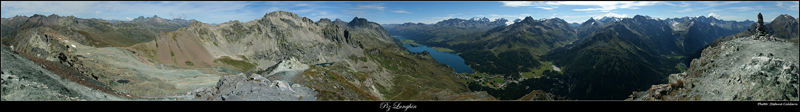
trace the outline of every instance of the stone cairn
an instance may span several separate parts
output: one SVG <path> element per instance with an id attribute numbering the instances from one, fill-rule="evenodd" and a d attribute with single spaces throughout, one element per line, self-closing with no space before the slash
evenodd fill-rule
<path id="1" fill-rule="evenodd" d="M 758 23 L 757 29 L 757 33 L 758 35 L 756 36 L 765 36 L 767 34 L 765 30 L 765 26 L 763 24 L 763 17 L 761 13 L 758 14 L 758 19 L 757 23 Z"/>
<path id="2" fill-rule="evenodd" d="M 758 23 L 756 34 L 751 36 L 754 40 L 771 41 L 784 41 L 784 40 L 777 38 L 775 38 L 767 33 L 765 29 L 765 27 L 763 23 L 763 17 L 760 12 L 758 15 L 758 19 L 757 23 Z"/>

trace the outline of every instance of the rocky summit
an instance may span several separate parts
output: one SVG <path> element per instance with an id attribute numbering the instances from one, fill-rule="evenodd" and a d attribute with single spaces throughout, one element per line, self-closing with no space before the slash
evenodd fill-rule
<path id="1" fill-rule="evenodd" d="M 187 93 L 185 97 L 178 97 L 178 99 L 185 100 L 195 100 L 202 101 L 206 100 L 219 101 L 283 101 L 304 100 L 302 101 L 317 100 L 314 96 L 316 93 L 310 88 L 302 86 L 298 84 L 289 85 L 288 83 L 278 80 L 274 81 L 274 82 L 255 74 L 248 78 L 243 74 L 239 74 L 234 76 L 225 76 L 219 80 L 216 86 L 212 88 L 208 87 L 199 88 Z"/>
<path id="2" fill-rule="evenodd" d="M 627 100 L 691 100 L 716 101 L 798 101 L 798 94 L 800 86 L 798 86 L 798 71 L 798 45 L 780 38 L 775 37 L 765 32 L 763 28 L 759 28 L 756 35 L 740 37 L 727 41 L 722 42 L 716 46 L 704 49 L 700 58 L 692 60 L 691 65 L 687 70 L 681 73 L 669 75 L 669 84 L 652 85 L 652 87 L 646 91 L 633 92 Z M 759 27 L 763 26 L 762 20 L 759 20 Z M 761 19 L 760 13 L 758 18 Z"/>

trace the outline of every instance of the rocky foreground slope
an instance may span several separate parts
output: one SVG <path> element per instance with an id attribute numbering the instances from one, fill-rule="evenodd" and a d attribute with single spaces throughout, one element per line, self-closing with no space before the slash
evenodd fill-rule
<path id="1" fill-rule="evenodd" d="M 313 95 L 318 94 L 310 88 L 296 84 L 289 85 L 288 83 L 280 80 L 270 81 L 270 80 L 255 74 L 248 78 L 243 74 L 239 74 L 234 76 L 223 76 L 214 88 L 208 87 L 199 88 L 191 92 L 187 92 L 186 96 L 177 98 L 181 100 L 194 100 L 201 101 L 205 100 L 222 101 L 292 101 L 294 100 L 311 101 L 318 99 Z"/>
<path id="2" fill-rule="evenodd" d="M 128 98 L 112 95 L 82 85 L 68 80 L 46 69 L 42 68 L 42 66 L 30 60 L 23 56 L 13 53 L 10 47 L 2 46 L 2 72 L 0 72 L 2 87 L 2 91 L 0 91 L 2 95 L 2 101 L 40 101 L 44 100 L 51 101 L 70 101 L 93 100 L 132 100 Z"/>
<path id="3" fill-rule="evenodd" d="M 127 38 L 114 35 L 104 35 L 125 33 L 125 31 L 108 29 L 119 29 L 125 26 L 113 27 L 104 27 L 109 22 L 94 20 L 83 20 L 75 17 L 37 16 L 31 18 L 2 38 L 4 45 L 67 80 L 115 96 L 123 96 L 131 98 L 121 100 L 151 100 L 155 99 L 182 100 L 488 100 L 495 99 L 484 92 L 470 92 L 463 82 L 459 82 L 453 69 L 431 58 L 429 54 L 412 53 L 399 46 L 399 42 L 393 38 L 379 25 L 362 18 L 355 18 L 349 22 L 338 20 L 322 19 L 316 22 L 289 12 L 275 11 L 255 20 L 247 22 L 232 21 L 216 25 L 210 25 L 198 22 L 176 30 L 142 33 L 154 36 L 152 40 L 144 42 L 117 40 L 109 42 L 115 38 Z M 12 100 L 47 100 L 49 99 L 21 98 Z M 117 45 L 113 43 L 124 43 L 131 46 Z M 3 70 L 16 68 L 4 66 Z M 16 91 L 20 88 L 13 88 L 9 91 Z M 107 99 L 86 99 L 90 100 L 109 100 Z M 51 93 L 43 96 L 52 97 Z"/>
<path id="4" fill-rule="evenodd" d="M 669 84 L 653 85 L 649 90 L 645 91 L 634 92 L 627 100 L 692 100 L 715 101 L 737 101 L 741 100 L 756 101 L 798 101 L 798 87 L 798 73 L 800 69 L 798 69 L 798 45 L 776 37 L 766 34 L 762 32 L 755 35 L 735 38 L 731 40 L 721 42 L 716 46 L 704 49 L 701 57 L 692 61 L 691 65 L 684 73 L 672 74 L 669 77 Z"/>

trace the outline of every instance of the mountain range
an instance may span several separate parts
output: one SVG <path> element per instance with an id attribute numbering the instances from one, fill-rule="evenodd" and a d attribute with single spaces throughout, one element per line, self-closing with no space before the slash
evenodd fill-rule
<path id="1" fill-rule="evenodd" d="M 3 18 L 3 30 L 11 30 L 2 37 L 4 52 L 30 59 L 39 66 L 80 85 L 101 91 L 105 94 L 65 94 L 68 98 L 62 100 L 99 100 L 94 98 L 104 95 L 121 96 L 121 98 L 104 100 L 245 100 L 252 98 L 259 100 L 478 100 L 496 99 L 485 92 L 467 90 L 467 84 L 459 81 L 455 72 L 443 64 L 436 62 L 428 53 L 412 53 L 400 47 L 400 42 L 395 39 L 380 25 L 362 18 L 355 18 L 348 22 L 337 19 L 333 21 L 323 18 L 316 22 L 289 12 L 277 11 L 269 13 L 258 19 L 247 22 L 231 21 L 215 25 L 209 25 L 198 21 L 168 20 L 157 17 L 137 18 L 130 22 L 118 22 L 112 23 L 99 19 L 85 19 L 53 15 L 49 16 L 35 15 L 31 17 Z M 7 68 L 4 63 L 3 75 L 26 77 L 34 75 L 27 72 L 5 72 L 16 68 Z M 20 93 L 29 93 L 28 89 L 3 89 L 4 96 Z M 32 94 L 18 99 L 37 100 L 54 94 Z M 14 87 L 25 83 L 4 83 L 3 87 Z M 68 86 L 64 90 L 77 91 L 80 87 Z M 136 40 L 135 35 L 142 35 L 148 37 Z M 248 93 L 254 91 L 269 91 L 261 93 Z M 236 83 L 249 83 L 244 86 Z M 134 29 L 142 32 L 129 31 Z"/>
<path id="2" fill-rule="evenodd" d="M 797 88 L 796 52 L 798 36 L 798 19 L 782 14 L 766 25 L 750 21 L 728 21 L 705 16 L 661 19 L 647 16 L 591 18 L 582 23 L 569 23 L 559 18 L 534 19 L 530 16 L 510 22 L 504 19 L 491 20 L 487 18 L 450 19 L 431 24 L 418 23 L 380 24 L 356 17 L 348 22 L 323 18 L 317 21 L 286 11 L 275 11 L 249 22 L 231 21 L 212 25 L 195 20 L 171 19 L 141 16 L 130 21 L 111 21 L 99 19 L 85 19 L 72 16 L 45 15 L 21 16 L 1 19 L 2 27 L 3 62 L 15 66 L 3 66 L 3 100 L 235 100 L 510 100 L 551 100 L 555 99 L 604 100 L 680 100 L 699 96 L 696 100 L 764 99 L 786 97 L 781 99 L 798 99 L 790 93 Z M 433 59 L 429 52 L 411 53 L 395 36 L 402 36 L 423 45 L 453 49 L 475 73 L 456 73 L 452 68 Z M 747 86 L 743 82 L 779 85 L 775 87 L 759 85 L 736 90 L 771 91 L 767 93 L 736 94 L 728 91 L 719 92 L 722 97 L 712 97 L 713 87 L 727 81 L 728 85 Z M 742 74 L 723 71 L 740 68 L 748 73 Z M 748 63 L 732 61 L 740 58 L 749 58 Z M 696 93 L 683 88 L 703 89 Z M 740 95 L 767 95 L 754 97 Z M 760 80 L 775 77 L 775 80 Z"/>
<path id="3" fill-rule="evenodd" d="M 418 42 L 425 43 L 430 40 L 431 41 L 441 41 L 445 40 L 464 34 L 468 33 L 485 31 L 491 28 L 499 26 L 505 26 L 508 20 L 502 18 L 491 21 L 487 18 L 480 18 L 476 17 L 468 20 L 455 18 L 441 21 L 434 24 L 413 23 L 395 24 L 384 24 L 384 26 L 391 26 L 386 28 L 390 34 L 398 36 L 403 36 L 409 39 L 414 40 Z"/>
<path id="4" fill-rule="evenodd" d="M 8 44 L 14 36 L 18 36 L 20 32 L 16 32 L 15 29 L 29 29 L 34 28 L 39 29 L 43 27 L 47 27 L 50 29 L 40 29 L 44 32 L 53 31 L 78 30 L 78 32 L 58 32 L 61 33 L 69 33 L 69 35 L 81 35 L 82 38 L 77 40 L 83 44 L 100 47 L 111 46 L 130 46 L 134 44 L 153 40 L 157 33 L 161 31 L 173 31 L 179 28 L 187 26 L 196 20 L 169 20 L 158 17 L 140 17 L 128 22 L 123 22 L 123 21 L 111 23 L 101 19 L 87 19 L 77 18 L 73 16 L 69 16 L 63 17 L 55 15 L 46 16 L 37 14 L 30 17 L 24 16 L 17 16 L 10 18 L 1 19 L 3 24 L 2 37 L 11 36 L 3 39 L 3 44 Z M 90 40 L 94 43 L 89 43 Z"/>
<path id="5" fill-rule="evenodd" d="M 474 32 L 466 33 L 424 30 L 419 32 L 425 32 L 446 33 L 459 35 L 448 39 L 421 37 L 414 37 L 407 32 L 395 35 L 411 36 L 416 42 L 430 46 L 445 47 L 457 51 L 474 70 L 479 73 L 497 74 L 512 79 L 521 78 L 518 74 L 528 73 L 546 63 L 554 63 L 568 76 L 567 80 L 571 85 L 565 91 L 544 91 L 579 99 L 624 99 L 629 95 L 628 91 L 647 89 L 651 85 L 665 82 L 668 74 L 680 72 L 680 68 L 685 68 L 691 60 L 698 57 L 691 54 L 699 52 L 718 38 L 735 34 L 741 32 L 748 32 L 744 26 L 755 24 L 753 21 L 727 21 L 705 16 L 662 19 L 639 15 L 627 18 L 611 17 L 605 17 L 598 19 L 591 18 L 578 26 L 560 21 L 556 18 L 536 20 L 529 18 L 515 20 L 513 24 L 506 26 L 497 26 L 483 32 Z M 791 21 L 785 22 L 780 21 L 797 19 L 780 16 L 773 23 L 789 24 L 781 28 L 790 35 L 792 27 L 797 28 Z M 419 27 L 427 27 L 422 24 L 407 24 Z M 398 29 L 389 29 L 390 33 Z M 776 25 L 768 24 L 768 28 Z M 630 78 L 636 80 L 621 80 Z"/>
<path id="6" fill-rule="evenodd" d="M 671 40 L 674 36 L 668 25 L 651 18 L 644 16 L 638 15 L 632 18 L 627 18 L 606 24 L 602 27 L 596 30 L 590 35 L 575 42 L 575 45 L 554 50 L 544 57 L 545 60 L 551 60 L 555 63 L 562 65 L 562 69 L 564 73 L 571 76 L 570 80 L 574 85 L 568 94 L 571 98 L 586 99 L 619 99 L 630 93 L 624 92 L 642 89 L 650 85 L 664 82 L 665 74 L 671 72 L 677 72 L 677 70 L 671 70 L 672 64 L 674 67 L 674 61 L 670 61 L 666 56 L 673 56 L 678 46 Z"/>
<path id="7" fill-rule="evenodd" d="M 645 91 L 636 91 L 631 94 L 627 100 L 647 100 L 651 101 L 666 100 L 691 100 L 714 101 L 742 101 L 751 100 L 762 101 L 766 100 L 775 101 L 794 101 L 798 100 L 798 85 L 797 81 L 798 77 L 798 71 L 797 66 L 798 58 L 797 54 L 798 46 L 797 42 L 793 42 L 787 41 L 786 37 L 779 37 L 768 32 L 762 22 L 761 14 L 758 14 L 759 22 L 755 33 L 751 35 L 739 36 L 737 35 L 727 39 L 723 38 L 717 39 L 715 44 L 707 47 L 700 53 L 701 56 L 691 61 L 691 65 L 683 72 L 669 75 L 669 82 L 666 84 L 661 84 L 653 85 Z M 793 22 L 790 16 L 783 16 L 776 18 L 771 24 L 784 24 Z"/>
<path id="8" fill-rule="evenodd" d="M 744 24 L 752 24 L 752 21 L 738 22 L 717 20 L 719 19 L 701 17 L 693 18 L 682 18 L 689 20 L 676 22 L 672 19 L 660 20 L 638 15 L 631 18 L 627 18 L 614 22 L 608 23 L 591 34 L 583 33 L 588 36 L 574 42 L 575 46 L 569 46 L 555 50 L 545 56 L 545 60 L 551 60 L 555 63 L 566 64 L 561 69 L 571 76 L 574 86 L 567 96 L 580 99 L 618 99 L 625 98 L 629 93 L 620 91 L 641 90 L 649 88 L 640 84 L 652 84 L 657 82 L 664 83 L 667 75 L 673 73 L 680 72 L 681 66 L 688 66 L 688 62 L 682 61 L 695 59 L 691 55 L 702 50 L 707 45 L 723 36 L 731 35 L 744 30 L 740 27 Z M 595 26 L 586 26 L 589 32 Z M 588 22 L 603 23 L 590 20 Z M 587 31 L 578 27 L 580 31 Z M 680 29 L 675 32 L 671 29 Z M 622 79 L 633 79 L 631 80 L 620 80 Z"/>
<path id="9" fill-rule="evenodd" d="M 542 55 L 551 49 L 566 45 L 570 41 L 576 40 L 575 34 L 570 25 L 561 19 L 556 18 L 550 19 L 535 20 L 531 17 L 527 17 L 521 21 L 508 26 L 499 26 L 487 31 L 470 35 L 465 35 L 432 45 L 442 45 L 461 52 L 460 56 L 465 57 L 465 62 L 477 71 L 494 74 L 515 74 L 522 72 L 529 72 L 534 68 L 539 68 L 542 62 L 539 62 L 537 56 Z M 513 75 L 508 75 L 507 77 L 516 77 Z"/>

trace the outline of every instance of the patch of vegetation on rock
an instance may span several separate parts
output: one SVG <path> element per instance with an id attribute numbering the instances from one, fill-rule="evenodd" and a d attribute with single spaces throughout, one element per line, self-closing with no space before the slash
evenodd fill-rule
<path id="1" fill-rule="evenodd" d="M 214 60 L 214 62 L 218 63 L 220 62 L 229 65 L 233 66 L 236 70 L 243 72 L 249 71 L 251 69 L 257 65 L 244 61 L 240 60 L 236 60 L 231 58 L 227 56 L 224 56 L 220 58 Z"/>

